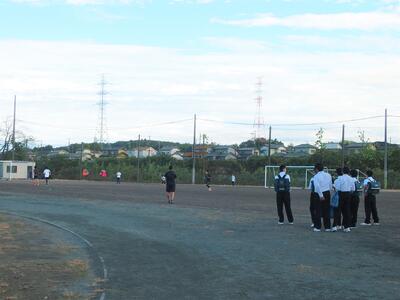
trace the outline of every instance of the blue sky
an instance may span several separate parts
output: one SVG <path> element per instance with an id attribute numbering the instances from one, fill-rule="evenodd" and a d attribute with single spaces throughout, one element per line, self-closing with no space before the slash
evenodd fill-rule
<path id="1" fill-rule="evenodd" d="M 16 94 L 20 103 L 19 112 L 20 129 L 42 143 L 65 144 L 70 138 L 73 142 L 90 141 L 96 134 L 97 119 L 98 82 L 102 73 L 109 82 L 107 100 L 109 104 L 106 111 L 109 141 L 134 138 L 139 134 L 165 140 L 191 141 L 190 123 L 171 125 L 163 129 L 146 125 L 174 120 L 185 120 L 196 113 L 205 119 L 253 123 L 256 108 L 254 102 L 257 77 L 262 76 L 264 84 L 262 94 L 264 99 L 263 116 L 266 124 L 323 122 L 350 119 L 379 114 L 386 108 L 394 115 L 400 115 L 400 86 L 400 0 L 165 0 L 0 0 L 0 106 L 0 121 L 4 122 L 10 115 L 10 99 Z M 254 130 L 251 126 L 237 126 L 203 121 L 198 127 L 214 141 L 222 143 L 236 143 L 249 138 Z M 279 139 L 292 143 L 313 142 L 317 127 L 289 127 L 274 130 Z M 358 131 L 364 130 L 371 139 L 382 139 L 381 119 L 369 122 L 349 124 L 349 137 L 357 139 Z M 326 140 L 339 140 L 341 123 L 326 128 Z M 395 141 L 400 142 L 398 131 L 399 119 L 392 117 L 390 125 L 393 130 L 390 134 Z"/>

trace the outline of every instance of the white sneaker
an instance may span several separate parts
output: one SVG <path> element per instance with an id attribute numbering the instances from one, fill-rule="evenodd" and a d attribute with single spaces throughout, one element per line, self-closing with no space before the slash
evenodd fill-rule
<path id="1" fill-rule="evenodd" d="M 283 222 L 278 222 L 279 225 L 283 225 L 285 223 Z"/>
<path id="2" fill-rule="evenodd" d="M 331 231 L 334 232 L 338 231 L 337 230 L 337 227 L 335 226 L 333 227 L 332 227 Z"/>
<path id="3" fill-rule="evenodd" d="M 312 225 L 309 227 L 314 228 L 314 224 L 310 224 Z"/>
<path id="4" fill-rule="evenodd" d="M 294 223 L 293 222 L 289 222 L 289 225 L 293 225 Z"/>
<path id="5" fill-rule="evenodd" d="M 346 228 L 342 231 L 347 232 L 351 232 L 351 229 L 350 228 Z"/>
<path id="6" fill-rule="evenodd" d="M 315 228 L 313 228 L 313 231 L 316 232 L 320 232 L 322 230 Z"/>
<path id="7" fill-rule="evenodd" d="M 371 226 L 371 223 L 367 223 L 364 222 L 359 224 L 362 226 Z"/>
<path id="8" fill-rule="evenodd" d="M 325 229 L 325 232 L 332 232 L 332 230 L 330 229 Z"/>
<path id="9" fill-rule="evenodd" d="M 374 221 L 373 225 L 378 226 L 381 224 L 377 222 L 375 223 Z"/>

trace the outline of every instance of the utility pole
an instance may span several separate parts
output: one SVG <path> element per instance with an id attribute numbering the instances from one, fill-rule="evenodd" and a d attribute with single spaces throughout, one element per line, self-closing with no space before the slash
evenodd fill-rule
<path id="1" fill-rule="evenodd" d="M 272 128 L 273 127 L 269 126 L 269 136 L 268 145 L 269 143 L 268 150 L 268 164 L 271 165 L 271 138 Z"/>
<path id="2" fill-rule="evenodd" d="M 13 147 L 12 154 L 12 161 L 16 160 L 15 159 L 15 137 L 16 119 L 16 94 L 14 97 L 14 108 L 13 119 L 13 123 L 12 140 L 12 149 Z M 12 173 L 12 170 L 11 171 Z"/>
<path id="3" fill-rule="evenodd" d="M 140 170 L 140 138 L 141 140 L 140 133 L 138 137 L 138 141 L 137 145 L 138 143 L 137 154 L 137 181 L 139 184 Z"/>
<path id="4" fill-rule="evenodd" d="M 83 142 L 81 142 L 81 155 L 79 163 L 79 170 L 80 174 L 79 177 L 81 181 L 82 178 L 82 168 L 83 152 Z"/>
<path id="5" fill-rule="evenodd" d="M 343 123 L 342 128 L 342 146 L 341 144 L 342 148 L 342 168 L 344 167 L 345 161 L 345 149 L 344 145 L 345 137 L 345 126 Z"/>
<path id="6" fill-rule="evenodd" d="M 192 159 L 193 163 L 192 168 L 192 184 L 195 184 L 196 175 L 195 172 L 195 154 L 196 136 L 196 114 L 194 114 L 194 127 L 193 125 L 194 131 L 193 138 L 192 155 Z"/>
<path id="7" fill-rule="evenodd" d="M 387 113 L 387 109 L 385 109 L 385 125 L 384 136 L 385 134 L 384 141 L 385 146 L 384 151 L 384 188 L 387 189 L 388 183 L 388 153 L 387 134 L 387 120 L 388 116 Z"/>

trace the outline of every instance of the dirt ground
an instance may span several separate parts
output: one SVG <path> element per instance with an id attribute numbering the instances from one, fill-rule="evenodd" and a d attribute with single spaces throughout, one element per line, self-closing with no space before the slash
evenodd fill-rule
<path id="1" fill-rule="evenodd" d="M 330 298 L 353 299 L 400 299 L 400 192 L 382 192 L 378 197 L 378 208 L 382 226 L 363 227 L 359 226 L 350 233 L 315 233 L 311 230 L 308 209 L 308 191 L 296 190 L 292 192 L 292 204 L 295 220 L 295 225 L 277 225 L 275 196 L 272 191 L 254 187 L 215 186 L 210 193 L 204 186 L 178 185 L 175 205 L 167 205 L 164 193 L 164 186 L 157 184 L 144 184 L 74 181 L 52 181 L 49 186 L 33 187 L 29 182 L 9 182 L 0 182 L 0 210 L 43 218 L 71 229 L 88 239 L 99 254 L 103 257 L 108 270 L 109 279 L 106 284 L 106 299 L 326 299 Z M 363 221 L 363 202 L 359 210 L 359 223 Z"/>
<path id="2" fill-rule="evenodd" d="M 61 233 L 55 229 L 27 219 L 8 215 L 0 214 L 0 299 L 91 299 L 96 296 L 94 289 L 95 277 L 89 269 L 90 259 L 82 246 L 73 241 L 67 234 Z"/>

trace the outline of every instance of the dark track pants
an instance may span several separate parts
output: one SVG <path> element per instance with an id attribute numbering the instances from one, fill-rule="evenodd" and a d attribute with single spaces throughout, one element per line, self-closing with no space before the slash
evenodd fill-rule
<path id="1" fill-rule="evenodd" d="M 357 218 L 359 205 L 360 199 L 358 194 L 357 193 L 353 193 L 351 197 L 351 227 L 356 227 L 357 222 Z"/>
<path id="2" fill-rule="evenodd" d="M 276 193 L 277 207 L 278 214 L 279 218 L 279 222 L 284 222 L 283 206 L 285 206 L 286 215 L 289 222 L 293 222 L 294 221 L 292 213 L 291 206 L 290 192 L 282 192 L 280 191 Z"/>
<path id="3" fill-rule="evenodd" d="M 309 210 L 310 208 L 310 213 L 311 219 L 313 224 L 315 224 L 315 220 L 316 212 L 315 203 L 317 199 L 319 202 L 319 197 L 317 193 L 313 192 L 311 192 L 310 197 L 310 205 Z"/>
<path id="4" fill-rule="evenodd" d="M 318 196 L 313 199 L 315 214 L 314 227 L 317 229 L 321 229 L 321 217 L 323 218 L 324 228 L 327 229 L 331 229 L 330 212 L 330 201 L 331 197 L 330 195 L 330 191 L 325 191 L 324 193 L 323 191 L 324 200 L 320 200 Z"/>
<path id="5" fill-rule="evenodd" d="M 379 219 L 376 204 L 376 199 L 375 195 L 369 195 L 367 194 L 364 199 L 365 209 L 365 223 L 370 224 L 371 222 L 371 214 L 372 212 L 372 216 L 375 223 L 379 223 Z"/>
<path id="6" fill-rule="evenodd" d="M 342 224 L 345 228 L 349 228 L 351 225 L 351 192 L 339 192 L 339 206 L 340 210 L 339 217 L 340 219 L 340 212 L 343 216 L 343 220 Z"/>

